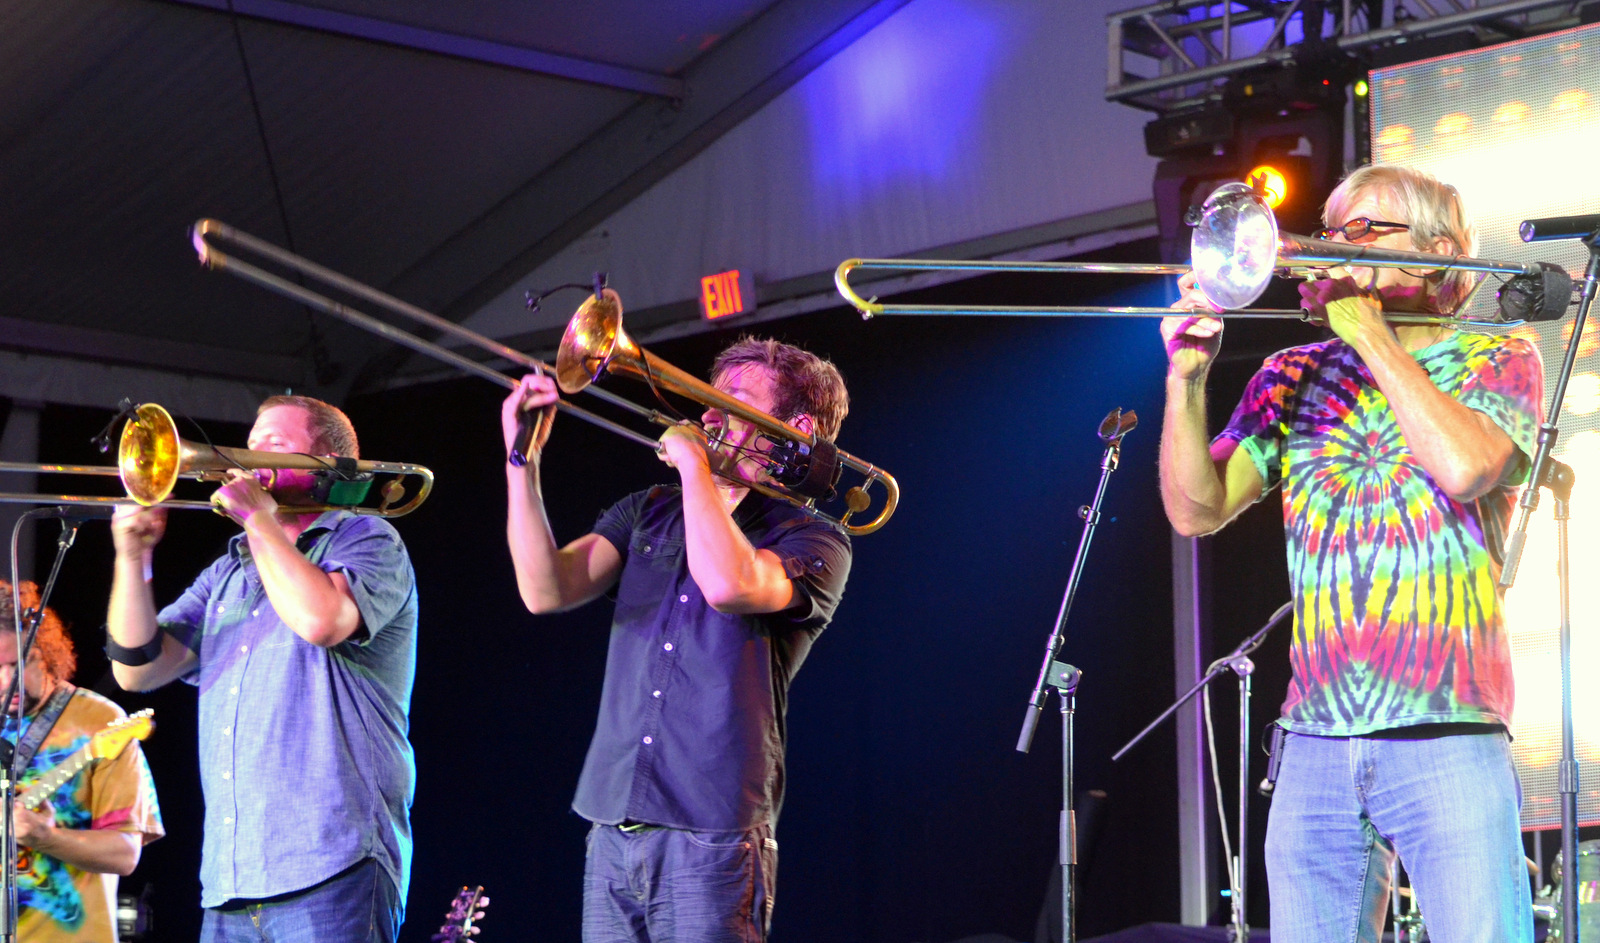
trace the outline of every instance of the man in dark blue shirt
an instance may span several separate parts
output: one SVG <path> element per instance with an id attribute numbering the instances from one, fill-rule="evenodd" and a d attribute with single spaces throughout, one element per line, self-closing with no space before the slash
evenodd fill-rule
<path id="1" fill-rule="evenodd" d="M 772 836 L 783 793 L 787 687 L 840 600 L 852 557 L 849 541 L 836 528 L 787 503 L 751 491 L 746 485 L 761 478 L 768 441 L 751 424 L 711 409 L 702 418 L 712 441 L 692 424 L 670 428 L 662 437 L 660 457 L 680 473 L 679 487 L 659 486 L 624 498 L 601 516 L 593 532 L 560 547 L 551 533 L 541 496 L 537 456 L 549 431 L 548 415 L 525 467 L 508 466 L 508 539 L 523 601 L 534 614 L 575 608 L 615 588 L 616 604 L 598 722 L 579 784 L 573 809 L 592 822 L 583 893 L 585 943 L 764 941 L 772 912 L 777 845 Z M 849 405 L 842 379 L 831 363 L 789 345 L 746 337 L 718 355 L 712 374 L 717 389 L 807 432 L 833 439 Z M 523 411 L 552 410 L 557 392 L 549 377 L 527 376 L 505 402 L 501 418 L 509 448 Z M 712 475 L 712 451 L 723 470 Z"/>

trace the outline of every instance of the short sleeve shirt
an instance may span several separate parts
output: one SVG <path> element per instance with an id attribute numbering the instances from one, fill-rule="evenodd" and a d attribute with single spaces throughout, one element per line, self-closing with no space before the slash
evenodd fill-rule
<path id="1" fill-rule="evenodd" d="M 118 875 L 84 871 L 50 856 L 22 848 L 19 855 L 18 874 L 19 915 L 18 938 L 33 943 L 65 943 L 69 941 L 115 943 L 117 936 L 114 915 Z M 165 835 L 151 772 L 138 743 L 132 742 L 113 758 L 96 761 L 71 778 L 48 799 L 60 828 L 110 830 L 137 833 L 144 844 Z M 90 742 L 90 738 L 126 716 L 120 707 L 96 693 L 78 689 L 19 778 L 19 799 L 28 799 L 28 789 Z M 4 738 L 17 741 L 14 718 L 5 724 Z"/>
<path id="2" fill-rule="evenodd" d="M 1357 735 L 1395 727 L 1442 722 L 1508 723 L 1513 705 L 1511 661 L 1498 586 L 1499 556 L 1517 485 L 1526 477 L 1542 412 L 1542 367 L 1536 347 L 1524 339 L 1457 333 L 1413 355 L 1441 391 L 1487 417 L 1508 435 L 1522 455 L 1508 479 L 1474 502 L 1456 502 L 1427 474 L 1408 446 L 1392 408 L 1355 350 L 1340 340 L 1294 348 L 1271 356 L 1252 380 L 1220 439 L 1232 440 L 1247 452 L 1268 490 L 1281 483 L 1289 570 L 1296 617 L 1291 652 L 1293 676 L 1283 710 L 1284 724 L 1296 732 L 1320 735 Z"/>
<path id="3" fill-rule="evenodd" d="M 627 497 L 603 514 L 594 529 L 623 556 L 598 722 L 579 783 L 573 809 L 591 821 L 612 825 L 630 821 L 701 830 L 743 830 L 775 821 L 783 797 L 787 695 L 792 678 L 831 619 L 844 588 L 851 561 L 850 540 L 831 525 L 786 503 L 751 492 L 738 506 L 733 518 L 754 548 L 777 554 L 796 589 L 796 603 L 781 612 L 753 615 L 719 613 L 709 606 L 688 570 L 681 494 L 676 487 L 659 487 Z"/>
<path id="4" fill-rule="evenodd" d="M 370 856 L 377 861 L 405 897 L 412 847 L 409 819 L 416 767 L 408 737 L 408 713 L 415 671 L 417 619 L 416 581 L 407 551 L 392 525 L 377 517 L 335 511 L 323 513 L 298 538 L 297 547 L 315 566 L 344 575 L 363 619 L 360 632 L 327 649 L 301 639 L 276 615 L 242 536 L 157 618 L 163 629 L 196 653 L 198 663 L 187 679 L 199 688 L 199 758 L 205 809 L 201 872 L 203 906 L 213 907 L 235 899 L 256 899 L 305 889 Z"/>

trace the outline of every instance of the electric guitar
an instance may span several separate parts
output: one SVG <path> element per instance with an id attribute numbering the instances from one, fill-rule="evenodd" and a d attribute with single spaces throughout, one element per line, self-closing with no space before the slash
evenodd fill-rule
<path id="1" fill-rule="evenodd" d="M 463 887 L 453 899 L 444 924 L 430 939 L 436 943 L 465 943 L 481 931 L 476 924 L 484 917 L 484 909 L 491 903 L 482 886 Z"/>
<path id="2" fill-rule="evenodd" d="M 113 722 L 104 729 L 92 735 L 87 743 L 29 785 L 17 799 L 30 811 L 37 811 L 55 793 L 81 771 L 96 762 L 117 757 L 133 741 L 146 739 L 154 729 L 153 710 L 148 708 Z"/>

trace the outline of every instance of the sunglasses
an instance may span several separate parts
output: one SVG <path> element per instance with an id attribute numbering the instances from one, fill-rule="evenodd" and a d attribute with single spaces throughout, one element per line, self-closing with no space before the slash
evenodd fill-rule
<path id="1" fill-rule="evenodd" d="M 1374 220 L 1364 217 L 1356 217 L 1336 227 L 1324 227 L 1315 231 L 1312 237 L 1322 240 L 1331 240 L 1335 234 L 1343 234 L 1346 240 L 1353 242 L 1366 236 L 1375 229 L 1401 230 L 1408 231 L 1411 227 L 1407 224 L 1378 220 Z"/>

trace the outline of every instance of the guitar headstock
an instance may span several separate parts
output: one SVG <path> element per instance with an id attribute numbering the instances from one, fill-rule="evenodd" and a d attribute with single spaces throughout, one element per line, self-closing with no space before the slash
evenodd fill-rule
<path id="1" fill-rule="evenodd" d="M 91 755 L 98 759 L 113 758 L 118 755 L 133 741 L 146 739 L 154 730 L 153 709 L 147 708 L 114 722 L 92 736 L 89 746 Z"/>
<path id="2" fill-rule="evenodd" d="M 431 938 L 434 943 L 463 943 L 481 932 L 476 923 L 484 917 L 484 910 L 490 902 L 482 886 L 462 888 L 452 901 L 443 926 Z"/>

